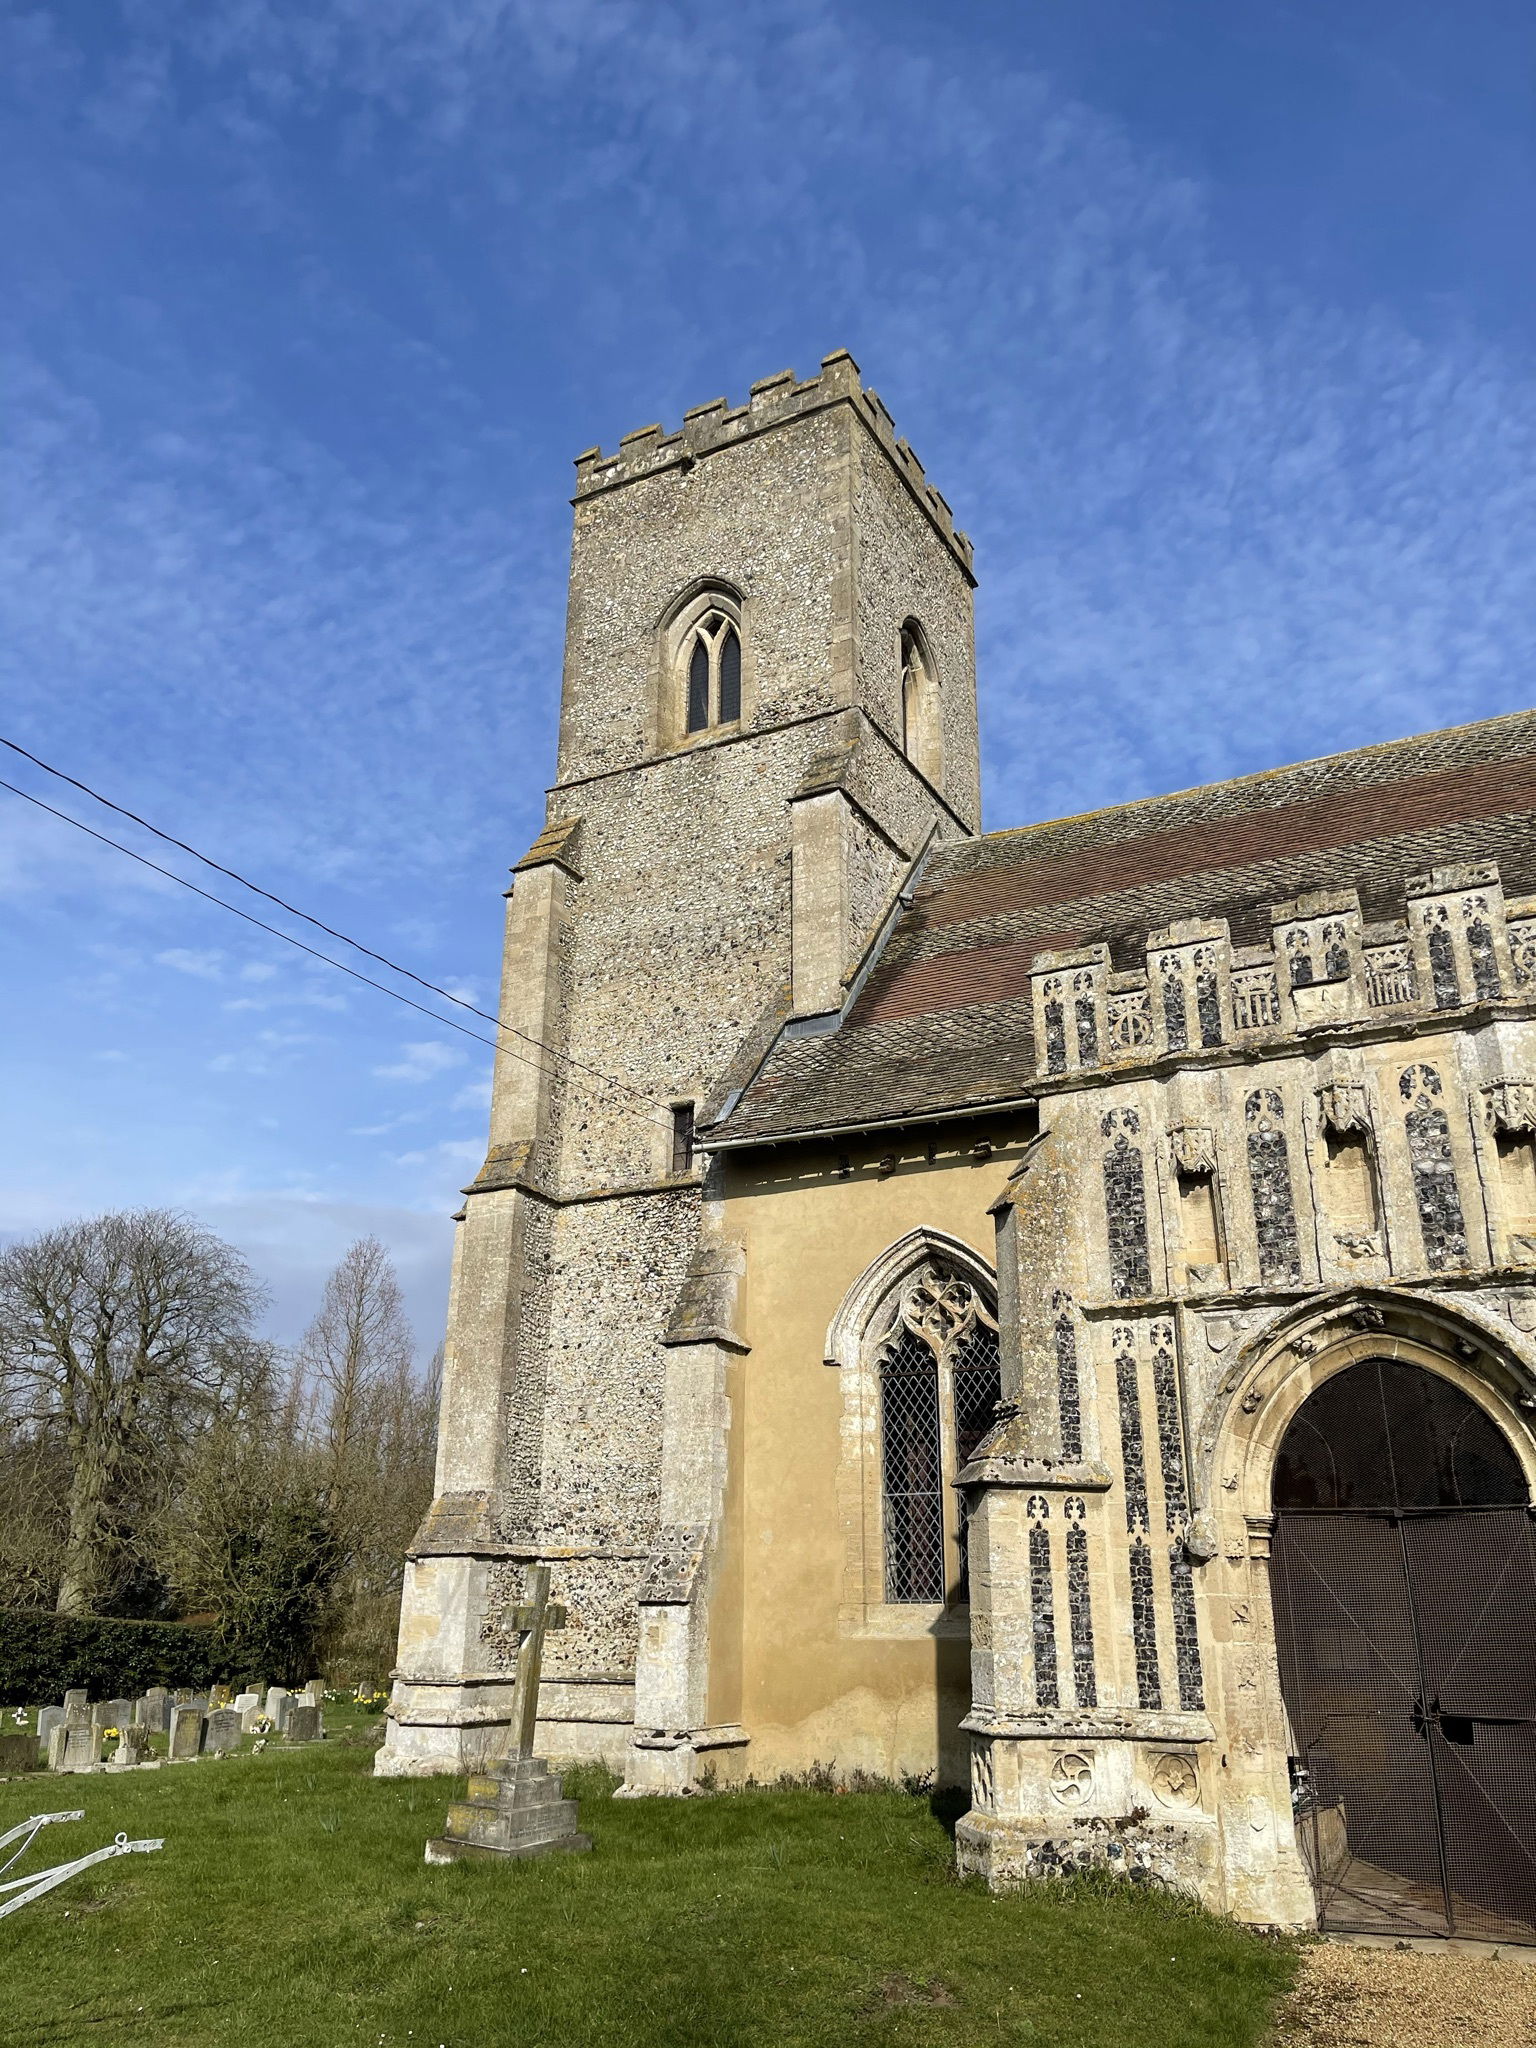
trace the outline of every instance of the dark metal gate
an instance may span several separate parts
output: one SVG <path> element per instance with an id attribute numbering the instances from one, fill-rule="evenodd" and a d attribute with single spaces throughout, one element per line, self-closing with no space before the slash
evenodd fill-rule
<path id="1" fill-rule="evenodd" d="M 1299 1837 L 1312 1869 L 1324 1928 L 1401 1934 L 1451 1934 L 1536 1944 L 1536 1554 L 1528 1482 L 1510 1441 L 1484 1408 L 1446 1376 L 1399 1360 L 1373 1359 L 1325 1378 L 1296 1413 L 1277 1454 L 1272 1586 L 1282 1688 L 1291 1723 Z"/>
<path id="2" fill-rule="evenodd" d="M 1316 1884 L 1321 1924 L 1328 1929 L 1399 1934 L 1452 1934 L 1509 1942 L 1536 1943 L 1536 1547 L 1528 1508 L 1460 1508 L 1388 1512 L 1281 1512 L 1277 1518 L 1272 1572 L 1282 1683 L 1296 1748 L 1298 1832 Z"/>

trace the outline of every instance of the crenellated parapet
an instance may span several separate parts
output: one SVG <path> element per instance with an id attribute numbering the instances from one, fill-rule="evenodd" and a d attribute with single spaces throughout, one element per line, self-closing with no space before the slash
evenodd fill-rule
<path id="1" fill-rule="evenodd" d="M 1181 920 L 1147 936 L 1143 968 L 1117 972 L 1107 945 L 1037 954 L 1031 969 L 1037 1073 L 1042 1080 L 1230 1048 L 1253 1049 L 1351 1024 L 1404 1023 L 1449 1012 L 1536 1000 L 1536 897 L 1505 898 L 1496 863 L 1436 868 L 1408 880 L 1402 921 L 1365 923 L 1355 890 L 1317 891 L 1271 907 L 1269 946 L 1234 946 L 1226 919 Z"/>
<path id="2" fill-rule="evenodd" d="M 576 456 L 576 502 L 671 469 L 687 469 L 700 460 L 787 422 L 839 404 L 849 404 L 872 434 L 938 534 L 970 576 L 974 562 L 971 538 L 956 528 L 951 507 L 927 477 L 918 456 L 897 432 L 891 415 L 876 392 L 862 386 L 857 362 L 841 349 L 824 358 L 818 374 L 802 381 L 789 369 L 751 385 L 748 403 L 734 407 L 723 397 L 687 411 L 681 427 L 669 433 L 657 422 L 622 436 L 617 452 L 605 455 L 597 446 Z"/>

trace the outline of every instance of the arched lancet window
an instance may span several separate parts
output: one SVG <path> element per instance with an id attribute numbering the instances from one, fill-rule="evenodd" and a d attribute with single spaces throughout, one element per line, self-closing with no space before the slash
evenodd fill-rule
<path id="1" fill-rule="evenodd" d="M 738 622 L 726 608 L 711 606 L 694 622 L 684 638 L 682 667 L 686 676 L 686 732 L 690 734 L 740 721 L 742 710 L 742 650 Z"/>
<path id="2" fill-rule="evenodd" d="M 909 619 L 902 628 L 900 641 L 901 679 L 902 746 L 907 757 L 932 784 L 940 782 L 942 767 L 942 738 L 937 671 L 918 621 Z"/>
<path id="3" fill-rule="evenodd" d="M 881 1431 L 881 1479 L 885 1598 L 890 1602 L 935 1604 L 966 1595 L 964 1526 L 961 1507 L 952 1482 L 992 1426 L 1001 1392 L 996 1311 L 973 1283 L 932 1260 L 905 1277 L 886 1297 L 873 1323 L 873 1363 L 878 1377 Z"/>

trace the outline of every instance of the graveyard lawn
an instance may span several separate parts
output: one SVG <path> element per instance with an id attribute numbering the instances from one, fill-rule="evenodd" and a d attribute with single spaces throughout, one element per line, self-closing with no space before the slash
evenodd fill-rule
<path id="1" fill-rule="evenodd" d="M 83 1806 L 85 1821 L 47 1830 L 14 1875 L 128 1836 L 164 1836 L 162 1852 L 103 1864 L 0 1923 L 0 2040 L 45 2048 L 90 2041 L 149 2048 L 219 2048 L 264 2041 L 288 2048 L 653 2048 L 811 2048 L 811 2044 L 965 2044 L 965 2048 L 1082 2048 L 1129 2039 L 1139 2048 L 1246 2048 L 1264 2038 L 1274 2000 L 1292 1979 L 1293 1951 L 1149 1893 L 1038 1890 L 998 1899 L 953 1877 L 950 1837 L 925 1798 L 894 1792 L 761 1791 L 694 1800 L 613 1801 L 599 1772 L 572 1773 L 594 1853 L 510 1864 L 427 1867 L 422 1850 L 463 1781 L 374 1781 L 369 1733 L 328 1707 L 325 1743 L 113 1776 L 34 1775 L 0 1782 L 0 1829 L 33 1812 Z"/>

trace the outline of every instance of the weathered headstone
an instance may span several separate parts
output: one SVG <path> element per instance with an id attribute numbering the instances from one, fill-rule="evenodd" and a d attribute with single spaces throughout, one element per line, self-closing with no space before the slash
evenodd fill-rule
<path id="1" fill-rule="evenodd" d="M 155 1686 L 147 1689 L 144 1704 L 144 1724 L 154 1732 L 164 1733 L 168 1730 L 171 1700 L 167 1688 Z"/>
<path id="2" fill-rule="evenodd" d="M 89 1711 L 91 1725 L 98 1730 L 112 1722 L 111 1703 L 106 1701 L 91 1702 Z"/>
<path id="3" fill-rule="evenodd" d="M 133 1704 L 128 1698 L 117 1697 L 107 1702 L 108 1713 L 104 1725 L 116 1727 L 120 1732 L 132 1722 Z"/>
<path id="4" fill-rule="evenodd" d="M 49 1768 L 64 1771 L 89 1771 L 96 1767 L 100 1759 L 100 1733 L 85 1714 L 73 1718 L 67 1713 L 65 1719 L 54 1728 L 50 1736 Z"/>
<path id="5" fill-rule="evenodd" d="M 274 1728 L 280 1731 L 285 1707 L 287 1702 L 291 1696 L 285 1687 L 274 1686 L 268 1689 L 265 1706 L 266 1717 L 273 1723 Z"/>
<path id="6" fill-rule="evenodd" d="M 65 1709 L 61 1706 L 47 1706 L 39 1713 L 36 1741 L 41 1758 L 46 1761 L 48 1754 L 48 1746 L 51 1733 L 54 1728 L 62 1725 L 65 1719 Z"/>
<path id="7" fill-rule="evenodd" d="M 204 1747 L 210 1754 L 224 1755 L 238 1749 L 244 1732 L 241 1713 L 231 1707 L 226 1706 L 213 1709 L 208 1718 Z"/>
<path id="8" fill-rule="evenodd" d="M 40 1768 L 36 1735 L 25 1729 L 13 1729 L 0 1734 L 0 1774 L 27 1772 Z"/>
<path id="9" fill-rule="evenodd" d="M 259 1691 L 247 1689 L 236 1695 L 231 1704 L 239 1711 L 244 1713 L 254 1708 L 259 1710 L 261 1703 L 261 1695 Z"/>
<path id="10" fill-rule="evenodd" d="M 237 1709 L 240 1713 L 244 1732 L 251 1733 L 255 1731 L 257 1723 L 264 1718 L 261 1703 L 258 1698 L 251 1705 Z"/>
<path id="11" fill-rule="evenodd" d="M 232 1696 L 231 1687 L 226 1683 L 221 1682 L 210 1687 L 209 1694 L 209 1712 L 217 1711 L 230 1706 Z"/>
<path id="12" fill-rule="evenodd" d="M 148 1759 L 149 1751 L 149 1731 L 141 1725 L 131 1723 L 122 1730 L 114 1752 L 108 1759 L 108 1769 L 124 1769 L 137 1768 Z"/>
<path id="13" fill-rule="evenodd" d="M 298 1698 L 289 1702 L 283 1728 L 284 1738 L 289 1743 L 307 1742 L 319 1740 L 321 1735 L 320 1718 L 320 1707 Z"/>
<path id="14" fill-rule="evenodd" d="M 172 1708 L 170 1729 L 169 1754 L 172 1761 L 196 1758 L 200 1751 L 203 1727 L 203 1715 L 199 1709 L 190 1705 L 178 1705 Z"/>
<path id="15" fill-rule="evenodd" d="M 63 1704 L 66 1714 L 73 1708 L 89 1707 L 89 1695 L 87 1690 L 83 1688 L 66 1690 L 63 1699 Z"/>
<path id="16" fill-rule="evenodd" d="M 561 1779 L 549 1776 L 547 1761 L 533 1756 L 543 1644 L 546 1630 L 565 1626 L 565 1608 L 549 1601 L 550 1567 L 536 1564 L 525 1569 L 523 1599 L 510 1619 L 523 1632 L 517 1659 L 512 1752 L 490 1770 L 470 1775 L 466 1800 L 449 1808 L 444 1835 L 425 1844 L 428 1863 L 500 1856 L 526 1857 L 557 1850 L 582 1851 L 591 1848 L 591 1839 L 577 1831 L 578 1804 L 562 1797 Z"/>

